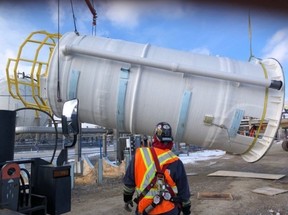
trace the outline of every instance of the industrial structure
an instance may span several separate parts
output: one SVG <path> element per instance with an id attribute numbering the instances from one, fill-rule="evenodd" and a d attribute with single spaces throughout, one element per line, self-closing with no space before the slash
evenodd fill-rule
<path id="1" fill-rule="evenodd" d="M 75 146 L 81 148 L 77 134 L 81 131 L 81 123 L 89 123 L 101 126 L 100 130 L 95 130 L 91 132 L 114 135 L 119 144 L 118 149 L 122 151 L 129 146 L 130 153 L 136 147 L 140 147 L 141 135 L 151 135 L 151 130 L 159 121 L 165 121 L 171 124 L 176 143 L 184 143 L 206 148 L 218 149 L 241 155 L 245 161 L 253 163 L 262 158 L 272 145 L 282 120 L 284 100 L 284 79 L 281 64 L 275 59 L 252 59 L 248 62 L 237 61 L 223 57 L 203 55 L 158 47 L 148 44 L 142 44 L 96 36 L 81 35 L 77 32 L 69 32 L 63 35 L 53 34 L 43 31 L 38 31 L 30 34 L 20 47 L 17 57 L 13 59 L 8 59 L 6 71 L 9 94 L 15 99 L 21 101 L 23 107 L 8 105 L 6 110 L 0 110 L 0 144 L 2 149 L 0 155 L 0 207 L 25 214 L 62 214 L 71 210 L 71 167 L 67 160 L 67 148 Z M 26 109 L 31 110 L 35 117 L 43 116 L 48 123 L 42 128 L 30 127 L 32 133 L 55 133 L 55 148 L 51 161 L 38 158 L 23 160 L 14 160 L 15 127 L 17 127 L 17 114 Z M 59 155 L 55 155 L 57 147 L 58 134 L 64 134 L 73 141 L 61 145 L 62 150 Z M 134 145 L 126 145 L 120 134 L 134 135 Z M 96 23 L 96 10 L 86 2 Z M 71 114 L 66 114 L 65 108 L 71 101 L 75 102 L 70 109 Z M 18 132 L 27 133 L 27 128 L 18 128 Z M 21 164 L 29 165 L 29 168 L 20 168 Z M 27 89 L 31 95 L 27 98 Z M 283 148 L 287 148 L 287 141 Z M 57 161 L 52 160 L 57 156 Z"/>

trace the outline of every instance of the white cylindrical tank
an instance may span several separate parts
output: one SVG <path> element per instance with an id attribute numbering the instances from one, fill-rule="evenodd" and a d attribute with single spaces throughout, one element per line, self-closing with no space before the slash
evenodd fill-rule
<path id="1" fill-rule="evenodd" d="M 280 122 L 284 99 L 283 71 L 279 63 L 275 59 L 255 60 L 251 62 L 242 62 L 226 58 L 202 55 L 130 42 L 93 36 L 78 36 L 74 33 L 68 33 L 63 36 L 55 49 L 50 63 L 47 84 L 48 99 L 52 110 L 57 116 L 61 116 L 63 102 L 77 97 L 79 101 L 79 121 L 100 125 L 109 128 L 116 128 L 121 131 L 144 134 L 151 134 L 158 122 L 165 121 L 171 124 L 175 140 L 209 148 L 215 148 L 239 154 L 248 162 L 254 162 L 260 159 L 269 148 L 277 131 Z M 248 123 L 255 122 L 258 127 L 254 136 L 247 136 L 241 132 L 244 127 L 245 119 Z"/>

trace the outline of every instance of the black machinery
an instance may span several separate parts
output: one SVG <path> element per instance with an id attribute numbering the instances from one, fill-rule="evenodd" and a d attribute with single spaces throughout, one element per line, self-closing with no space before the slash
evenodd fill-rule
<path id="1" fill-rule="evenodd" d="M 0 215 L 16 214 L 45 215 L 47 214 L 56 215 L 65 213 L 71 210 L 71 166 L 64 163 L 67 161 L 67 148 L 75 145 L 75 139 L 73 140 L 73 144 L 69 146 L 65 146 L 58 157 L 57 164 L 61 164 L 56 166 L 49 162 L 40 158 L 36 158 L 24 160 L 14 160 L 14 143 L 15 137 L 16 111 L 0 110 L 0 182 Z M 71 116 L 62 116 L 62 121 L 65 120 L 66 125 L 62 125 L 67 135 L 72 132 L 75 138 L 79 131 L 78 124 L 78 117 L 77 113 L 78 101 L 69 104 L 72 109 Z"/>
<path id="2" fill-rule="evenodd" d="M 22 214 L 35 214 L 39 215 L 54 214 L 60 214 L 68 212 L 71 210 L 71 184 L 70 167 L 69 165 L 56 167 L 52 165 L 48 162 L 39 158 L 29 160 L 13 161 L 6 161 L 3 166 L 2 162 L 0 181 L 0 208 L 5 208 L 13 211 L 17 211 Z M 20 168 L 20 164 L 24 164 L 31 167 L 31 175 L 26 168 Z M 0 210 L 1 215 L 1 209 Z"/>

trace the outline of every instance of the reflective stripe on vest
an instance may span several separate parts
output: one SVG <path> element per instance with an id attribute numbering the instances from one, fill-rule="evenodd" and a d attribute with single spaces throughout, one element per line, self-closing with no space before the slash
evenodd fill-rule
<path id="1" fill-rule="evenodd" d="M 139 148 L 141 154 L 146 168 L 146 171 L 142 179 L 142 181 L 139 187 L 136 187 L 136 191 L 139 195 L 147 186 L 152 180 L 154 178 L 156 170 L 150 149 L 148 148 Z M 173 153 L 170 150 L 165 152 L 160 155 L 158 155 L 158 159 L 161 167 L 165 164 L 175 160 L 175 158 L 178 159 L 178 157 Z M 152 198 L 158 193 L 156 188 L 151 188 L 149 192 L 145 195 L 145 198 Z M 178 191 L 176 186 L 171 187 L 176 194 Z"/>

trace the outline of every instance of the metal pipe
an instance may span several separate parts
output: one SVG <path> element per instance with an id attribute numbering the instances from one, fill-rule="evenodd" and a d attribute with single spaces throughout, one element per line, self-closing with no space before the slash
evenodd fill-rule
<path id="1" fill-rule="evenodd" d="M 103 160 L 101 155 L 100 158 L 98 160 L 98 183 L 101 184 L 103 183 Z"/>
<path id="2" fill-rule="evenodd" d="M 15 130 L 16 134 L 31 133 L 55 133 L 55 129 L 54 127 L 34 126 L 19 126 L 15 128 Z M 82 133 L 87 134 L 89 133 L 93 134 L 98 133 L 105 134 L 110 131 L 109 129 L 97 128 L 82 128 Z M 62 133 L 62 128 L 60 127 L 56 128 L 58 129 L 59 133 Z"/>
<path id="3" fill-rule="evenodd" d="M 200 68 L 201 67 L 195 68 L 196 67 L 191 68 L 191 65 L 175 63 L 166 62 L 157 60 L 157 61 L 151 59 L 145 58 L 129 55 L 120 55 L 114 52 L 107 51 L 102 49 L 103 50 L 91 50 L 82 48 L 75 46 L 66 45 L 61 48 L 64 55 L 70 55 L 74 54 L 85 55 L 94 57 L 103 58 L 111 60 L 120 61 L 132 64 L 138 64 L 138 65 L 151 67 L 159 69 L 167 70 L 175 72 L 184 73 L 193 75 L 219 79 L 249 84 L 280 90 L 282 86 L 282 81 L 273 80 L 262 78 L 264 79 L 255 78 L 251 77 L 249 78 L 237 75 L 238 74 L 224 73 L 221 71 L 211 72 L 206 70 L 204 67 Z"/>

